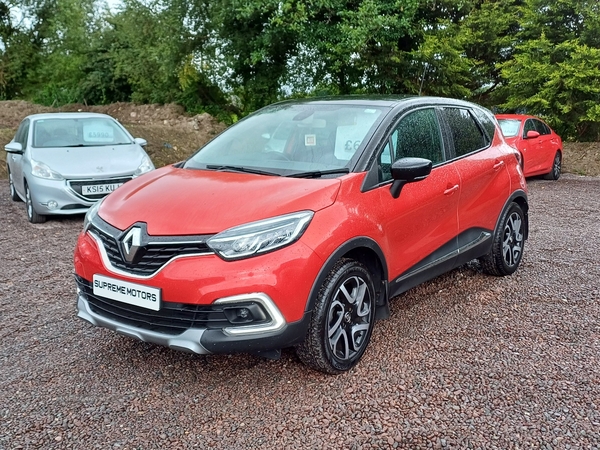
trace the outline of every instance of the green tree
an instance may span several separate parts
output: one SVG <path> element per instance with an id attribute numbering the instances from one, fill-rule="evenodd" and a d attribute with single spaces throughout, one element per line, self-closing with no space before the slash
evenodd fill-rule
<path id="1" fill-rule="evenodd" d="M 412 48 L 412 22 L 418 6 L 418 0 L 258 0 L 251 3 L 237 0 L 223 0 L 210 3 L 208 15 L 211 19 L 212 43 L 219 58 L 214 63 L 229 68 L 221 74 L 248 111 L 287 95 L 306 95 L 313 93 L 347 94 L 361 92 L 393 93 L 402 87 L 403 74 L 409 63 L 406 50 Z"/>
<path id="2" fill-rule="evenodd" d="M 518 35 L 519 41 L 513 58 L 498 65 L 505 83 L 501 92 L 505 99 L 502 106 L 508 111 L 521 111 L 542 116 L 566 139 L 593 140 L 600 138 L 600 59 L 598 5 L 597 1 L 577 0 L 561 0 L 549 5 L 537 0 L 527 0 L 521 9 L 524 19 L 521 25 L 522 30 Z"/>
<path id="3" fill-rule="evenodd" d="M 15 0 L 14 2 L 0 2 L 0 98 L 9 99 L 23 96 L 29 85 L 32 77 L 41 61 L 41 51 L 48 33 L 49 26 L 48 22 L 53 13 L 54 7 L 54 1 Z"/>

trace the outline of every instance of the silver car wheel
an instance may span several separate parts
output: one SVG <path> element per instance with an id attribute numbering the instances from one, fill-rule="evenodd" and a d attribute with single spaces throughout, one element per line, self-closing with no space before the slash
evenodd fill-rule
<path id="1" fill-rule="evenodd" d="M 26 202 L 26 206 L 28 218 L 31 220 L 32 214 L 33 216 L 33 208 L 31 194 L 29 189 L 27 185 L 25 186 Z"/>
<path id="2" fill-rule="evenodd" d="M 327 318 L 327 331 L 329 347 L 333 355 L 340 360 L 344 361 L 353 359 L 363 348 L 367 341 L 368 332 L 371 326 L 370 321 L 373 301 L 366 283 L 361 277 L 354 276 L 345 280 L 335 294 L 330 306 Z"/>
<path id="3" fill-rule="evenodd" d="M 503 247 L 503 256 L 505 264 L 509 267 L 512 267 L 519 263 L 523 249 L 523 242 L 524 238 L 523 231 L 523 223 L 519 213 L 513 212 L 507 219 L 504 230 Z"/>
<path id="4" fill-rule="evenodd" d="M 10 170 L 7 165 L 7 169 L 9 181 L 10 196 L 12 201 L 21 201 L 21 199 L 18 194 L 15 188 L 12 174 Z"/>
<path id="5" fill-rule="evenodd" d="M 317 370 L 331 374 L 338 374 L 349 370 L 357 364 L 366 350 L 374 327 L 376 304 L 376 296 L 373 275 L 369 269 L 359 261 L 343 258 L 335 263 L 322 283 L 316 298 L 305 340 L 296 347 L 296 353 L 304 363 Z"/>
<path id="6" fill-rule="evenodd" d="M 553 179 L 556 180 L 558 179 L 561 173 L 561 158 L 559 153 L 557 153 L 554 160 L 553 167 Z"/>
<path id="7" fill-rule="evenodd" d="M 26 182 L 25 184 L 25 188 L 26 206 L 27 214 L 29 222 L 34 223 L 43 223 L 47 220 L 45 215 L 38 214 L 35 210 L 33 206 L 33 202 L 30 190 Z"/>

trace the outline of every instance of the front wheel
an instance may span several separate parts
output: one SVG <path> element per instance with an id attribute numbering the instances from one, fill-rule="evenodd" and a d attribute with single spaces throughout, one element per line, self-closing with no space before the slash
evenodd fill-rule
<path id="1" fill-rule="evenodd" d="M 492 247 L 489 253 L 480 259 L 482 265 L 483 271 L 491 275 L 500 276 L 510 275 L 516 271 L 522 258 L 525 241 L 525 232 L 526 220 L 522 209 L 518 204 L 513 202 L 504 212 L 500 221 L 500 225 L 494 234 Z"/>
<path id="2" fill-rule="evenodd" d="M 554 180 L 558 180 L 561 174 L 561 165 L 562 161 L 561 154 L 559 151 L 557 151 L 554 158 L 552 168 L 550 172 L 544 176 L 545 179 Z"/>
<path id="3" fill-rule="evenodd" d="M 25 184 L 26 208 L 29 222 L 34 223 L 44 223 L 46 220 L 46 216 L 38 214 L 35 210 L 33 204 L 32 195 L 31 197 L 31 192 L 26 182 Z"/>
<path id="4" fill-rule="evenodd" d="M 341 259 L 333 268 L 320 288 L 305 341 L 295 349 L 302 362 L 314 369 L 331 374 L 337 374 L 347 371 L 356 365 L 366 350 L 373 330 L 375 318 L 375 291 L 372 276 L 364 265 L 354 260 Z"/>

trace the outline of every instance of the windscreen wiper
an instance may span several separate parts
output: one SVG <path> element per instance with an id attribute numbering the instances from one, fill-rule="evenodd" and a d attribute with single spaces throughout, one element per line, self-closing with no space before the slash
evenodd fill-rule
<path id="1" fill-rule="evenodd" d="M 276 176 L 281 176 L 280 174 L 263 170 L 245 167 L 241 166 L 225 165 L 207 165 L 206 168 L 211 170 L 224 171 L 230 171 L 248 173 L 263 175 Z"/>
<path id="2" fill-rule="evenodd" d="M 350 169 L 346 168 L 342 168 L 338 169 L 333 169 L 329 170 L 300 172 L 294 174 L 288 175 L 288 177 L 297 178 L 317 178 L 321 177 L 325 175 L 336 174 L 346 174 L 350 172 Z"/>

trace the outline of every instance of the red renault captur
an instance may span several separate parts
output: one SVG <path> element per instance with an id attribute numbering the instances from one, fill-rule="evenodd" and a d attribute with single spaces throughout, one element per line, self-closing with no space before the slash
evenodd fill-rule
<path id="1" fill-rule="evenodd" d="M 366 350 L 376 319 L 389 317 L 389 299 L 423 282 L 479 257 L 485 272 L 499 276 L 512 274 L 520 264 L 528 231 L 528 206 L 525 182 L 515 149 L 506 144 L 491 112 L 468 102 L 441 98 L 409 97 L 385 99 L 332 99 L 285 102 L 266 107 L 229 128 L 187 160 L 152 172 L 122 186 L 88 212 L 74 253 L 78 316 L 94 325 L 104 327 L 133 338 L 199 354 L 245 352 L 276 358 L 282 348 L 294 346 L 301 361 L 326 373 L 339 373 L 353 368 Z"/>

